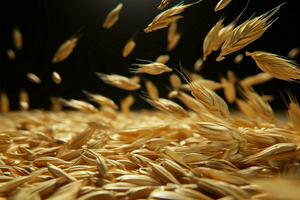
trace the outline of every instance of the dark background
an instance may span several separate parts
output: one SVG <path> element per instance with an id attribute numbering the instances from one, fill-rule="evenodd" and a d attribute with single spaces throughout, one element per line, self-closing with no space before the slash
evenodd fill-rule
<path id="1" fill-rule="evenodd" d="M 159 0 L 126 0 L 122 1 L 112 0 L 10 0 L 1 2 L 0 9 L 0 90 L 7 92 L 12 103 L 13 110 L 18 108 L 18 92 L 22 89 L 27 90 L 31 98 L 31 107 L 38 108 L 49 108 L 49 96 L 60 96 L 66 98 L 84 99 L 82 90 L 97 92 L 109 96 L 118 101 L 129 93 L 106 85 L 95 76 L 95 72 L 114 73 L 129 76 L 128 68 L 130 64 L 136 62 L 136 58 L 154 60 L 157 56 L 167 53 L 166 46 L 166 29 L 147 34 L 142 31 L 159 12 L 156 8 L 160 2 Z M 300 0 L 289 0 L 274 17 L 280 17 L 260 39 L 240 51 L 229 56 L 223 61 L 219 63 L 214 62 L 218 52 L 211 55 L 200 74 L 205 77 L 217 80 L 229 69 L 233 70 L 240 78 L 260 72 L 253 61 L 246 56 L 241 65 L 233 65 L 233 59 L 239 52 L 262 50 L 286 56 L 290 49 L 300 46 Z M 246 4 L 246 0 L 235 0 L 223 11 L 216 13 L 213 10 L 218 0 L 202 0 L 204 1 L 186 10 L 184 14 L 184 19 L 179 21 L 179 30 L 183 36 L 177 48 L 168 54 L 172 57 L 169 65 L 174 68 L 178 68 L 180 60 L 185 68 L 192 69 L 194 63 L 202 54 L 202 45 L 204 37 L 220 17 L 225 17 L 225 24 L 230 23 L 242 10 Z M 296 83 L 290 83 L 278 80 L 274 80 L 256 88 L 260 93 L 273 94 L 277 100 L 271 105 L 279 109 L 285 107 L 280 94 L 291 90 L 299 99 L 300 93 L 296 94 L 300 85 Z M 67 60 L 57 64 L 52 64 L 51 60 L 58 47 L 67 39 L 79 30 L 82 35 L 74 52 Z M 241 18 L 239 23 L 243 22 L 253 14 L 259 15 L 284 2 L 284 0 L 251 0 L 248 8 Z M 11 32 L 14 27 L 19 27 L 23 34 L 24 46 L 23 51 L 17 52 L 17 58 L 14 62 L 7 59 L 6 50 L 13 47 Z M 120 1 L 125 5 L 117 23 L 111 30 L 103 30 L 102 24 L 107 13 L 116 6 Z M 120 56 L 124 45 L 135 32 L 137 45 L 133 53 L 126 60 Z M 155 82 L 164 96 L 168 90 L 167 82 L 168 76 L 164 75 L 153 77 L 142 75 L 144 79 L 148 78 Z M 26 72 L 33 72 L 42 79 L 42 84 L 37 85 L 28 81 L 26 77 Z M 58 71 L 64 80 L 61 85 L 55 85 L 51 80 L 51 71 Z M 136 108 L 145 106 L 142 100 L 138 100 Z M 131 93 L 139 97 L 141 91 Z M 299 55 L 296 62 L 300 63 Z M 174 4 L 180 2 L 174 0 Z"/>

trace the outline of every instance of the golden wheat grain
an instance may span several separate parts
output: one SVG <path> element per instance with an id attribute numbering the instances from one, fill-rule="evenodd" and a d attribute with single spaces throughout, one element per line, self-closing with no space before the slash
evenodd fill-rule
<path id="1" fill-rule="evenodd" d="M 13 43 L 14 45 L 17 50 L 21 50 L 23 47 L 23 37 L 21 32 L 19 28 L 14 28 L 12 32 Z"/>
<path id="2" fill-rule="evenodd" d="M 275 20 L 270 20 L 271 17 L 280 9 L 281 5 L 279 5 L 271 10 L 259 16 L 246 21 L 233 29 L 228 36 L 221 48 L 221 52 L 216 60 L 219 61 L 223 60 L 225 58 L 224 56 L 237 51 L 243 48 L 249 44 L 256 40 L 263 35 L 264 32 L 273 24 Z"/>
<path id="3" fill-rule="evenodd" d="M 208 196 L 204 194 L 199 191 L 193 190 L 193 189 L 178 187 L 180 188 L 177 188 L 173 191 L 176 192 L 178 194 L 182 195 L 189 198 L 196 199 L 208 200 L 212 200 L 213 199 Z"/>
<path id="4" fill-rule="evenodd" d="M 244 59 L 244 55 L 242 54 L 238 54 L 234 59 L 234 63 L 236 64 L 240 64 L 243 60 Z"/>
<path id="5" fill-rule="evenodd" d="M 295 129 L 299 131 L 300 129 L 300 108 L 298 103 L 295 99 L 295 98 L 290 95 L 290 100 L 291 102 L 289 103 L 288 110 L 289 117 Z"/>
<path id="6" fill-rule="evenodd" d="M 62 80 L 60 74 L 58 72 L 54 71 L 53 73 L 52 71 L 52 81 L 56 84 L 61 84 Z"/>
<path id="7" fill-rule="evenodd" d="M 12 49 L 8 49 L 6 52 L 7 56 L 10 61 L 12 61 L 16 59 L 16 55 L 14 51 Z"/>
<path id="8" fill-rule="evenodd" d="M 227 73 L 227 79 L 232 83 L 236 83 L 237 82 L 237 78 L 234 72 L 230 70 L 228 70 Z"/>
<path id="9" fill-rule="evenodd" d="M 271 107 L 267 102 L 263 100 L 261 96 L 254 92 L 248 91 L 244 92 L 244 94 L 247 101 L 247 103 L 250 107 L 256 114 L 256 116 L 258 116 L 262 118 L 267 121 L 274 121 L 274 116 L 273 111 Z"/>
<path id="10" fill-rule="evenodd" d="M 279 56 L 275 54 L 270 53 L 261 51 L 257 51 L 250 53 L 251 52 L 246 52 L 246 56 L 251 56 L 254 60 L 259 68 L 266 73 L 267 73 L 278 79 L 289 81 L 294 81 L 298 79 L 300 79 L 300 69 L 295 62 L 284 58 Z"/>
<path id="11" fill-rule="evenodd" d="M 236 97 L 236 90 L 234 84 L 226 79 L 227 78 L 221 78 L 221 83 L 224 89 L 224 91 L 225 97 L 228 103 L 233 103 L 235 101 Z"/>
<path id="12" fill-rule="evenodd" d="M 27 73 L 26 76 L 28 80 L 34 83 L 39 84 L 41 83 L 41 79 L 36 75 L 33 73 Z"/>
<path id="13" fill-rule="evenodd" d="M 122 113 L 129 115 L 128 114 L 130 113 L 130 109 L 133 104 L 134 104 L 135 100 L 135 98 L 131 95 L 129 95 L 121 101 L 120 105 Z"/>
<path id="14" fill-rule="evenodd" d="M 171 183 L 180 184 L 178 180 L 168 171 L 163 167 L 160 165 L 150 162 L 151 163 L 147 163 L 150 165 L 153 172 L 158 175 L 158 178 L 162 181 L 166 183 Z"/>
<path id="15" fill-rule="evenodd" d="M 199 58 L 199 60 L 198 58 L 194 64 L 194 71 L 197 72 L 198 72 L 202 69 L 203 65 L 204 62 L 202 58 Z"/>
<path id="16" fill-rule="evenodd" d="M 128 190 L 127 195 L 130 199 L 139 199 L 148 198 L 148 197 L 150 194 L 155 188 L 151 186 L 138 186 L 140 187 L 133 188 Z"/>
<path id="17" fill-rule="evenodd" d="M 146 85 L 147 92 L 150 98 L 150 99 L 154 100 L 159 98 L 159 92 L 157 88 L 150 80 L 146 80 L 145 83 L 145 87 Z"/>
<path id="18" fill-rule="evenodd" d="M 141 186 L 156 186 L 161 185 L 161 183 L 150 177 L 145 175 L 137 175 L 134 174 L 130 175 L 124 175 L 117 178 L 118 181 L 126 182 Z"/>
<path id="19" fill-rule="evenodd" d="M 84 91 L 83 91 L 84 93 L 90 100 L 95 102 L 101 106 L 106 107 L 106 106 L 114 109 L 118 109 L 118 107 L 115 102 L 111 99 L 102 95 L 98 94 L 88 93 L 90 92 Z"/>
<path id="20" fill-rule="evenodd" d="M 193 5 L 197 4 L 202 1 L 197 1 L 197 2 L 189 4 L 183 5 L 183 3 L 180 3 L 161 13 L 155 17 L 152 21 L 144 30 L 147 33 L 155 31 L 164 28 L 166 28 L 172 23 L 184 17 L 179 15 L 180 14 L 187 8 Z"/>
<path id="21" fill-rule="evenodd" d="M 230 4 L 232 0 L 220 0 L 215 7 L 214 11 L 216 12 L 222 10 L 228 5 L 229 5 L 229 2 Z"/>
<path id="22" fill-rule="evenodd" d="M 130 91 L 136 90 L 140 89 L 141 86 L 133 79 L 130 79 L 124 76 L 119 75 L 115 74 L 111 74 L 109 75 L 101 73 L 97 73 L 98 77 L 104 82 L 107 84 L 111 85 L 118 88 Z"/>
<path id="23" fill-rule="evenodd" d="M 92 191 L 86 194 L 85 194 L 79 198 L 77 199 L 80 200 L 94 200 L 98 199 L 109 200 L 115 200 L 115 197 L 113 192 L 102 190 L 104 191 L 94 190 L 96 191 Z"/>
<path id="24" fill-rule="evenodd" d="M 239 82 L 242 87 L 245 88 L 250 88 L 255 85 L 264 83 L 271 80 L 273 78 L 270 74 L 266 73 L 261 73 L 251 76 L 249 76 L 243 79 Z"/>
<path id="25" fill-rule="evenodd" d="M 294 48 L 290 50 L 288 54 L 288 58 L 290 59 L 294 59 L 298 57 L 300 53 L 300 48 Z"/>
<path id="26" fill-rule="evenodd" d="M 62 110 L 63 105 L 62 104 L 59 98 L 57 97 L 50 97 L 51 107 L 52 110 L 54 111 L 58 111 Z"/>
<path id="27" fill-rule="evenodd" d="M 21 110 L 28 110 L 29 108 L 29 97 L 28 93 L 24 90 L 21 90 L 19 94 L 19 105 Z"/>
<path id="28" fill-rule="evenodd" d="M 220 40 L 219 33 L 224 26 L 223 25 L 223 19 L 220 19 L 210 30 L 205 37 L 203 44 L 203 60 L 205 61 L 210 54 L 214 51 L 218 50 L 221 46 L 222 45 L 222 41 Z"/>
<path id="29" fill-rule="evenodd" d="M 181 194 L 177 194 L 176 192 L 171 191 L 155 190 L 149 195 L 150 200 L 151 199 L 156 199 L 173 200 L 180 200 L 184 199 L 188 200 L 192 200 L 194 198 L 190 198 Z"/>
<path id="30" fill-rule="evenodd" d="M 224 100 L 213 91 L 203 86 L 194 84 L 192 81 L 190 84 L 192 95 L 198 100 L 206 107 L 208 111 L 219 116 L 221 116 L 227 118 L 229 115 L 229 111 L 228 106 Z"/>
<path id="31" fill-rule="evenodd" d="M 268 158 L 270 159 L 270 158 L 278 155 L 279 154 L 280 154 L 288 152 L 293 152 L 297 151 L 297 145 L 292 143 L 279 143 L 269 147 L 258 153 L 250 156 L 246 158 L 245 157 L 245 162 L 247 162 L 247 163 L 259 160 L 264 160 Z"/>
<path id="32" fill-rule="evenodd" d="M 181 87 L 182 83 L 180 77 L 176 74 L 171 74 L 169 78 L 170 83 L 174 90 L 175 89 L 177 90 Z"/>
<path id="33" fill-rule="evenodd" d="M 174 102 L 170 100 L 162 98 L 154 99 L 155 100 L 145 98 L 146 101 L 157 109 L 162 111 L 174 114 L 181 116 L 187 116 L 188 114 L 181 106 Z"/>
<path id="34" fill-rule="evenodd" d="M 98 111 L 98 109 L 93 106 L 93 105 L 87 102 L 73 99 L 69 100 L 67 100 L 60 98 L 60 100 L 64 105 L 72 108 L 77 109 L 81 111 L 86 112 L 94 113 Z"/>
<path id="35" fill-rule="evenodd" d="M 192 80 L 194 81 L 190 82 L 196 86 L 197 85 L 202 86 L 214 91 L 218 90 L 222 88 L 222 84 L 218 82 L 212 80 L 201 78 L 200 79 Z M 182 84 L 180 88 L 187 91 L 191 91 L 192 90 L 190 84 Z"/>
<path id="36" fill-rule="evenodd" d="M 53 200 L 62 200 L 66 199 L 75 200 L 80 190 L 82 183 L 81 181 L 75 181 L 73 182 L 68 184 L 61 187 L 54 193 L 48 198 L 46 199 Z"/>
<path id="37" fill-rule="evenodd" d="M 123 4 L 121 3 L 119 3 L 115 8 L 108 13 L 102 26 L 102 27 L 106 29 L 110 29 L 111 27 L 115 25 L 115 24 L 119 19 L 120 12 L 121 12 L 123 8 Z"/>
<path id="38" fill-rule="evenodd" d="M 155 62 L 164 64 L 168 63 L 169 59 L 170 61 L 170 56 L 166 54 L 167 55 L 161 55 L 156 58 Z"/>
<path id="39" fill-rule="evenodd" d="M 163 10 L 167 5 L 170 5 L 168 4 L 172 1 L 170 0 L 161 0 L 161 1 L 158 7 L 159 10 Z"/>
<path id="40" fill-rule="evenodd" d="M 0 99 L 1 107 L 0 105 L 1 113 L 8 113 L 10 110 L 10 102 L 8 97 L 6 93 L 2 92 L 1 91 Z"/>
<path id="41" fill-rule="evenodd" d="M 185 104 L 185 106 L 186 106 L 193 111 L 201 115 L 202 114 L 205 112 L 209 112 L 208 111 L 204 105 L 200 102 L 195 99 L 189 95 L 183 92 L 176 91 L 172 91 L 174 92 L 169 93 L 169 98 L 177 98 Z"/>
<path id="42" fill-rule="evenodd" d="M 3 194 L 7 192 L 9 192 L 16 189 L 19 186 L 25 183 L 31 179 L 31 176 L 20 176 L 22 177 L 18 177 L 5 183 L 0 185 L 0 193 Z"/>
<path id="43" fill-rule="evenodd" d="M 77 180 L 73 177 L 69 175 L 64 171 L 58 167 L 49 163 L 47 165 L 48 170 L 53 176 L 58 178 L 62 178 L 69 182 L 73 182 Z"/>
<path id="44" fill-rule="evenodd" d="M 168 42 L 167 50 L 170 51 L 174 50 L 178 44 L 181 38 L 181 35 L 182 34 L 178 33 L 173 36 L 175 37 L 171 37 L 173 38 Z"/>
<path id="45" fill-rule="evenodd" d="M 184 177 L 188 175 L 188 171 L 181 166 L 175 162 L 171 160 L 167 159 L 162 162 L 162 166 L 167 170 L 171 172 L 175 177 Z"/>
<path id="46" fill-rule="evenodd" d="M 164 64 L 156 62 L 150 62 L 152 63 L 142 64 L 133 64 L 131 65 L 136 66 L 139 68 L 134 68 L 130 70 L 132 73 L 139 74 L 143 74 L 141 73 L 152 75 L 158 75 L 169 72 L 172 72 L 172 69 Z"/>
<path id="47" fill-rule="evenodd" d="M 122 56 L 125 58 L 129 56 L 133 51 L 136 45 L 136 42 L 131 38 L 125 45 L 122 52 Z"/>
<path id="48" fill-rule="evenodd" d="M 171 50 L 175 49 L 178 44 L 180 39 L 181 39 L 181 35 L 182 34 L 178 33 L 177 29 L 177 25 L 176 21 L 174 22 L 172 22 L 168 29 L 168 33 L 167 38 L 168 42 L 167 49 L 169 51 L 173 51 Z"/>
<path id="49" fill-rule="evenodd" d="M 43 167 L 47 166 L 47 162 L 48 163 L 55 165 L 70 165 L 71 163 L 55 157 L 44 157 L 42 156 L 38 158 L 33 161 L 34 164 L 39 167 Z"/>
<path id="50" fill-rule="evenodd" d="M 87 129 L 75 136 L 68 142 L 67 147 L 71 149 L 77 149 L 81 147 L 88 142 L 95 133 L 97 129 L 101 128 L 102 126 L 94 122 L 90 122 L 89 125 L 89 127 Z"/>
<path id="51" fill-rule="evenodd" d="M 75 36 L 70 38 L 60 45 L 58 49 L 56 51 L 52 59 L 52 63 L 56 64 L 57 63 L 63 61 L 69 57 L 72 53 L 77 45 L 79 38 Z"/>

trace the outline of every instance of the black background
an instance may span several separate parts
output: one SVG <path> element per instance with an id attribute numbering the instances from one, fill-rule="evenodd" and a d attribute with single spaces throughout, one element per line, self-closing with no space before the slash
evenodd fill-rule
<path id="1" fill-rule="evenodd" d="M 166 46 L 166 29 L 147 34 L 142 31 L 159 12 L 156 8 L 160 0 L 126 0 L 120 1 L 114 0 L 10 0 L 1 2 L 0 9 L 0 65 L 1 69 L 0 76 L 0 90 L 8 93 L 14 109 L 18 109 L 18 92 L 22 89 L 27 90 L 31 98 L 31 106 L 35 108 L 49 108 L 49 96 L 60 96 L 66 98 L 85 99 L 82 90 L 100 93 L 111 97 L 118 101 L 129 93 L 104 84 L 97 77 L 94 72 L 115 73 L 130 76 L 128 68 L 137 58 L 153 60 L 159 55 L 167 53 Z M 274 17 L 280 17 L 262 37 L 245 48 L 229 56 L 219 64 L 214 61 L 219 52 L 211 54 L 201 73 L 204 77 L 218 80 L 229 69 L 233 70 L 240 78 L 260 72 L 253 61 L 247 56 L 240 65 L 233 65 L 233 59 L 235 55 L 249 51 L 261 50 L 286 56 L 290 49 L 300 46 L 300 0 L 289 0 Z M 183 36 L 177 48 L 168 54 L 172 57 L 169 65 L 174 68 L 179 68 L 179 61 L 186 69 L 192 69 L 194 63 L 202 54 L 202 45 L 204 37 L 218 19 L 225 16 L 225 24 L 229 23 L 242 11 L 246 4 L 247 0 L 235 0 L 223 11 L 216 13 L 213 10 L 218 0 L 202 0 L 204 1 L 186 10 L 183 19 L 179 21 L 179 30 Z M 273 94 L 277 100 L 271 104 L 276 108 L 285 108 L 280 94 L 291 91 L 300 98 L 298 83 L 290 83 L 278 80 L 274 80 L 256 88 L 258 92 L 266 94 Z M 57 48 L 67 39 L 79 30 L 82 35 L 77 46 L 73 53 L 67 60 L 57 64 L 52 64 L 51 60 Z M 239 23 L 246 20 L 254 13 L 260 15 L 285 1 L 279 0 L 251 0 L 248 8 L 241 18 Z M 23 50 L 17 53 L 17 58 L 14 62 L 7 59 L 6 50 L 13 47 L 11 32 L 14 27 L 19 27 L 23 34 L 24 44 Z M 112 29 L 104 30 L 102 24 L 107 13 L 116 6 L 121 1 L 124 6 L 120 19 Z M 122 48 L 135 32 L 137 45 L 133 53 L 126 60 L 121 57 Z M 142 75 L 144 79 L 148 78 L 157 84 L 161 92 L 161 96 L 165 96 L 168 89 L 167 83 L 168 75 L 153 77 Z M 42 80 L 42 84 L 37 85 L 30 82 L 26 79 L 26 72 L 32 72 L 38 75 Z M 61 85 L 55 85 L 51 80 L 51 71 L 58 71 L 64 80 Z M 142 100 L 138 100 L 137 107 L 142 107 L 146 105 Z M 131 93 L 139 97 L 141 91 Z M 299 56 L 296 61 L 300 63 Z M 174 0 L 174 4 L 179 2 Z"/>

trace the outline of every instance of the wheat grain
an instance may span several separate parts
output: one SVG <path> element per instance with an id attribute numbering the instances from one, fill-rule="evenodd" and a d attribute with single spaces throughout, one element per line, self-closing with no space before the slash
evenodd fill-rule
<path id="1" fill-rule="evenodd" d="M 181 87 L 182 83 L 181 80 L 179 76 L 175 74 L 171 74 L 169 78 L 170 83 L 173 88 L 177 90 Z"/>
<path id="2" fill-rule="evenodd" d="M 196 85 L 202 86 L 214 91 L 218 90 L 222 88 L 222 84 L 218 82 L 215 81 L 202 78 L 196 80 L 194 80 L 190 83 L 193 84 L 196 86 L 198 86 Z M 188 82 L 188 84 L 183 84 L 181 85 L 181 89 L 185 90 L 190 91 L 192 90 L 191 86 Z"/>
<path id="3" fill-rule="evenodd" d="M 129 95 L 121 101 L 120 105 L 122 113 L 127 114 L 129 114 L 131 106 L 134 104 L 135 100 L 135 98 L 131 95 Z"/>
<path id="4" fill-rule="evenodd" d="M 148 176 L 144 175 L 124 175 L 117 178 L 118 181 L 126 182 L 141 186 L 157 186 L 161 183 L 152 178 Z"/>
<path id="5" fill-rule="evenodd" d="M 130 39 L 125 45 L 122 52 L 122 56 L 125 58 L 129 56 L 133 51 L 136 45 L 136 42 L 132 39 Z"/>
<path id="6" fill-rule="evenodd" d="M 162 111 L 167 112 L 178 115 L 179 116 L 187 116 L 188 114 L 182 107 L 174 102 L 167 99 L 161 98 L 155 99 L 153 100 L 145 98 L 146 101 L 157 109 Z"/>
<path id="7" fill-rule="evenodd" d="M 26 75 L 28 80 L 34 83 L 39 84 L 41 83 L 41 79 L 36 75 L 33 73 L 27 73 Z"/>
<path id="8" fill-rule="evenodd" d="M 2 92 L 1 91 L 0 99 L 1 107 L 0 105 L 1 111 L 1 113 L 8 113 L 10 110 L 10 102 L 8 97 L 6 93 Z"/>
<path id="9" fill-rule="evenodd" d="M 172 1 L 170 0 L 161 0 L 161 1 L 158 7 L 159 10 L 163 10 L 167 5 L 170 5 L 168 4 Z"/>
<path id="10" fill-rule="evenodd" d="M 53 73 L 52 71 L 52 81 L 56 84 L 61 84 L 62 81 L 61 77 L 58 72 L 54 71 Z"/>
<path id="11" fill-rule="evenodd" d="M 68 181 L 69 182 L 73 182 L 77 180 L 73 177 L 69 175 L 61 169 L 60 168 L 53 165 L 49 163 L 47 165 L 48 170 L 53 176 L 58 178 L 62 178 Z"/>
<path id="12" fill-rule="evenodd" d="M 61 187 L 53 194 L 47 199 L 51 200 L 62 200 L 66 199 L 75 200 L 80 190 L 82 183 L 83 182 L 77 181 L 70 183 L 62 187 Z"/>
<path id="13" fill-rule="evenodd" d="M 151 32 L 164 28 L 168 27 L 171 23 L 175 22 L 181 18 L 184 18 L 178 14 L 180 14 L 187 8 L 193 5 L 197 4 L 202 1 L 197 1 L 197 2 L 189 4 L 183 5 L 183 3 L 180 3 L 165 11 L 156 16 L 152 21 L 144 30 L 147 33 Z"/>
<path id="14" fill-rule="evenodd" d="M 146 80 L 145 84 L 146 86 L 147 92 L 150 98 L 150 99 L 154 100 L 159 98 L 159 92 L 157 88 L 150 80 Z"/>
<path id="15" fill-rule="evenodd" d="M 294 62 L 279 56 L 275 54 L 269 53 L 268 52 L 256 51 L 256 52 L 249 53 L 251 52 L 246 52 L 246 56 L 251 56 L 254 60 L 259 68 L 263 71 L 269 74 L 278 79 L 289 81 L 294 81 L 298 79 L 300 79 L 300 70 L 296 63 Z"/>
<path id="16" fill-rule="evenodd" d="M 23 47 L 23 37 L 21 32 L 19 28 L 14 28 L 12 33 L 13 43 L 15 47 L 17 50 L 21 50 Z"/>
<path id="17" fill-rule="evenodd" d="M 213 91 L 203 86 L 194 84 L 192 81 L 190 84 L 192 95 L 198 100 L 206 107 L 208 111 L 219 116 L 221 116 L 227 118 L 229 115 L 229 111 L 228 106 L 223 99 L 219 96 Z"/>
<path id="18" fill-rule="evenodd" d="M 77 45 L 79 38 L 77 37 L 71 37 L 59 46 L 59 47 L 55 53 L 53 58 L 52 59 L 52 63 L 57 64 L 55 63 L 61 62 L 68 58 L 72 53 Z"/>
<path id="19" fill-rule="evenodd" d="M 294 48 L 290 50 L 288 54 L 288 57 L 289 59 L 293 59 L 297 58 L 297 57 L 300 53 L 300 49 L 298 48 Z"/>
<path id="20" fill-rule="evenodd" d="M 249 44 L 256 40 L 263 35 L 264 32 L 273 24 L 275 20 L 273 20 L 269 21 L 272 16 L 280 9 L 281 5 L 279 5 L 273 9 L 259 16 L 246 21 L 233 29 L 228 36 L 221 48 L 221 52 L 218 57 L 216 61 L 220 61 L 225 58 L 224 56 L 237 51 L 243 48 Z"/>
<path id="21" fill-rule="evenodd" d="M 242 54 L 238 54 L 234 59 L 234 63 L 236 64 L 240 64 L 243 60 L 244 59 L 244 55 Z"/>
<path id="22" fill-rule="evenodd" d="M 95 94 L 87 92 L 88 91 L 83 91 L 89 99 L 97 103 L 101 106 L 106 107 L 106 106 L 114 109 L 118 109 L 118 107 L 114 101 L 109 98 L 99 94 Z"/>
<path id="23" fill-rule="evenodd" d="M 14 61 L 16 59 L 16 55 L 14 51 L 12 49 L 8 49 L 6 52 L 7 56 L 10 61 Z"/>
<path id="24" fill-rule="evenodd" d="M 178 33 L 177 29 L 177 25 L 176 20 L 174 23 L 173 21 L 169 27 L 168 32 L 168 38 L 167 36 L 168 41 L 167 50 L 170 51 L 174 50 L 178 44 L 180 39 L 181 39 L 181 35 L 182 34 Z"/>
<path id="25" fill-rule="evenodd" d="M 121 12 L 123 8 L 123 4 L 121 3 L 119 3 L 115 8 L 108 13 L 102 26 L 102 27 L 106 29 L 110 29 L 111 27 L 115 25 L 115 24 L 119 19 L 120 12 Z"/>
<path id="26" fill-rule="evenodd" d="M 225 99 L 226 97 L 227 102 L 232 103 L 235 101 L 236 97 L 236 92 L 235 87 L 233 83 L 228 81 L 226 78 L 221 78 L 221 83 L 224 89 Z"/>
<path id="27" fill-rule="evenodd" d="M 288 111 L 289 117 L 293 125 L 296 130 L 300 130 L 300 108 L 298 103 L 290 94 L 290 100 L 291 102 L 289 104 Z"/>
<path id="28" fill-rule="evenodd" d="M 136 90 L 140 89 L 141 86 L 134 80 L 128 78 L 120 75 L 114 74 L 109 75 L 101 73 L 97 73 L 98 77 L 104 82 L 115 87 L 126 90 L 133 91 L 131 90 Z"/>
<path id="29" fill-rule="evenodd" d="M 94 191 L 90 192 L 84 195 L 77 199 L 82 200 L 94 200 L 98 199 L 109 200 L 115 200 L 114 193 L 113 193 L 109 191 Z"/>
<path id="30" fill-rule="evenodd" d="M 273 78 L 270 74 L 266 73 L 261 73 L 251 76 L 249 76 L 240 81 L 240 85 L 245 88 L 250 88 L 255 85 L 264 83 L 271 80 Z"/>
<path id="31" fill-rule="evenodd" d="M 19 105 L 21 110 L 28 110 L 29 108 L 29 97 L 28 93 L 24 90 L 21 90 L 19 94 Z"/>
<path id="32" fill-rule="evenodd" d="M 176 192 L 168 191 L 158 190 L 154 190 L 149 196 L 149 198 L 155 199 L 172 200 L 180 200 L 184 199 L 188 200 L 192 200 L 194 198 L 190 198 L 181 194 L 177 194 Z"/>
<path id="33" fill-rule="evenodd" d="M 214 10 L 216 12 L 222 10 L 228 5 L 230 4 L 232 0 L 220 0 L 217 4 Z"/>
<path id="34" fill-rule="evenodd" d="M 164 64 L 168 63 L 169 59 L 170 61 L 170 56 L 168 55 L 161 55 L 156 58 L 155 62 Z"/>
<path id="35" fill-rule="evenodd" d="M 202 58 L 199 58 L 199 60 L 198 58 L 194 64 L 194 71 L 197 72 L 198 72 L 202 69 L 203 65 L 204 62 Z"/>
<path id="36" fill-rule="evenodd" d="M 143 73 L 151 75 L 159 75 L 168 72 L 172 72 L 172 69 L 170 68 L 164 64 L 155 62 L 150 62 L 152 63 L 142 64 L 133 64 L 131 65 L 139 67 L 136 69 L 131 69 L 131 72 L 136 74 L 140 74 Z"/>
<path id="37" fill-rule="evenodd" d="M 60 101 L 65 105 L 72 108 L 77 109 L 81 111 L 94 113 L 98 111 L 98 109 L 96 108 L 91 104 L 84 101 L 76 100 L 75 99 L 67 100 L 60 98 Z"/>
<path id="38" fill-rule="evenodd" d="M 166 183 L 171 183 L 180 184 L 178 180 L 168 171 L 163 167 L 157 164 L 150 162 L 151 163 L 147 163 L 150 165 L 153 172 L 158 175 L 158 178 L 162 181 Z"/>
<path id="39" fill-rule="evenodd" d="M 218 50 L 221 46 L 222 45 L 222 41 L 220 40 L 219 33 L 222 29 L 224 27 L 223 24 L 223 19 L 221 19 L 213 26 L 207 34 L 204 40 L 203 45 L 203 60 L 205 61 L 210 54 L 214 51 Z"/>

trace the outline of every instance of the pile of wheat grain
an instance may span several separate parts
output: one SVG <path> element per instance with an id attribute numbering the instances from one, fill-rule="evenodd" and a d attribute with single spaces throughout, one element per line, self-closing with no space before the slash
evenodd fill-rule
<path id="1" fill-rule="evenodd" d="M 184 115 L 172 115 L 168 112 L 150 111 L 119 113 L 111 110 L 110 115 L 105 108 L 93 113 L 79 112 L 49 112 L 39 111 L 8 113 L 2 116 L 0 127 L 1 133 L 0 196 L 12 199 L 141 199 L 274 199 L 274 195 L 278 197 L 298 197 L 299 191 L 294 189 L 299 182 L 300 175 L 299 156 L 299 123 L 294 125 L 277 121 L 270 122 L 257 120 L 253 118 L 237 117 L 233 116 L 227 119 L 211 118 L 204 120 L 197 113 L 189 112 Z M 290 109 L 292 120 L 295 115 L 294 111 L 300 111 Z"/>

